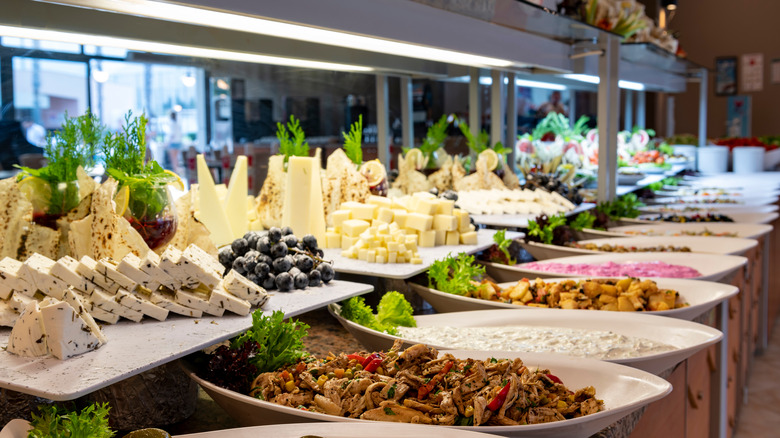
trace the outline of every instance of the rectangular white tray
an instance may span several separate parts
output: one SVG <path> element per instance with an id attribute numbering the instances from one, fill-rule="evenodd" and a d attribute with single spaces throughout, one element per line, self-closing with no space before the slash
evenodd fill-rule
<path id="1" fill-rule="evenodd" d="M 97 350 L 63 361 L 52 357 L 32 358 L 19 357 L 0 348 L 0 387 L 57 401 L 71 400 L 233 337 L 251 327 L 252 316 L 227 315 L 222 317 L 189 318 L 181 316 L 172 316 L 163 322 L 146 319 L 140 323 L 122 321 L 115 325 L 106 325 L 103 330 L 109 341 Z M 374 287 L 364 284 L 334 280 L 325 286 L 286 293 L 273 291 L 263 310 L 268 314 L 276 310 L 282 310 L 288 318 L 346 299 L 372 291 Z M 10 329 L 3 329 L 0 333 L 0 346 L 7 346 Z"/>
<path id="2" fill-rule="evenodd" d="M 472 217 L 477 224 L 496 227 L 527 228 L 529 220 L 533 220 L 539 215 L 531 214 L 520 214 L 516 215 L 472 215 Z M 582 203 L 573 210 L 570 211 L 565 214 L 568 217 L 591 209 L 595 207 L 595 203 Z"/>
<path id="3" fill-rule="evenodd" d="M 374 277 L 397 279 L 407 279 L 426 271 L 433 262 L 446 257 L 451 253 L 457 254 L 463 252 L 471 254 L 484 250 L 493 245 L 493 236 L 497 230 L 479 229 L 477 245 L 441 246 L 430 248 L 419 248 L 418 251 L 422 259 L 422 264 L 405 263 L 401 264 L 384 264 L 370 263 L 355 259 L 346 258 L 341 256 L 341 249 L 324 249 L 325 260 L 333 260 L 333 267 L 336 272 L 348 274 L 366 275 Z M 522 237 L 523 233 L 513 232 L 507 232 L 505 237 L 510 238 Z"/>

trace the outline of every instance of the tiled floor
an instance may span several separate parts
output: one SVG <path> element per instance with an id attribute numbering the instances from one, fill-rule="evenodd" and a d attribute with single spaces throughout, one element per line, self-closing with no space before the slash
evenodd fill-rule
<path id="1" fill-rule="evenodd" d="M 772 333 L 768 350 L 762 355 L 755 358 L 748 386 L 748 403 L 742 406 L 734 438 L 753 438 L 776 437 L 780 436 L 780 321 L 776 322 Z"/>

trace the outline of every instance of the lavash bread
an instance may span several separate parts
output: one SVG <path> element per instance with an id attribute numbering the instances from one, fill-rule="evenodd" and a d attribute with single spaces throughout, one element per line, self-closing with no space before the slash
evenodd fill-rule
<path id="1" fill-rule="evenodd" d="M 453 158 L 451 155 L 447 155 L 444 160 L 444 161 L 439 170 L 429 175 L 428 180 L 440 193 L 452 189 L 453 179 L 452 172 Z"/>
<path id="2" fill-rule="evenodd" d="M 323 182 L 323 202 L 326 220 L 326 223 L 331 224 L 330 215 L 337 210 L 342 203 L 350 201 L 365 202 L 371 194 L 366 177 L 359 172 L 356 165 L 347 157 L 343 149 L 338 148 L 327 157 L 327 165 Z"/>
<path id="3" fill-rule="evenodd" d="M 26 199 L 18 188 L 15 178 L 0 180 L 0 258 L 9 257 L 17 259 L 19 255 L 19 249 L 22 247 L 27 231 L 32 219 L 32 204 Z"/>
<path id="4" fill-rule="evenodd" d="M 411 160 L 405 160 L 402 154 L 399 154 L 399 175 L 393 183 L 391 187 L 402 191 L 406 194 L 410 194 L 427 191 L 431 189 L 433 185 L 428 180 L 425 175 L 414 168 L 414 162 Z"/>
<path id="5" fill-rule="evenodd" d="M 494 172 L 487 170 L 487 162 L 483 157 L 478 157 L 476 164 L 477 173 L 474 173 L 461 179 L 454 183 L 454 187 L 456 191 L 486 190 L 495 189 L 502 190 L 507 188 L 501 179 Z"/>
<path id="6" fill-rule="evenodd" d="M 273 227 L 280 227 L 282 219 L 283 203 L 286 185 L 286 176 L 284 170 L 284 156 L 280 155 L 274 155 L 269 157 L 268 166 L 268 173 L 257 199 L 256 207 L 258 217 L 263 227 L 267 229 Z"/>
<path id="7" fill-rule="evenodd" d="M 193 184 L 188 192 L 179 198 L 175 203 L 177 214 L 177 230 L 169 244 L 161 248 L 158 252 L 162 252 L 167 246 L 172 246 L 182 251 L 184 251 L 190 244 L 194 244 L 209 254 L 216 257 L 218 253 L 217 249 L 213 242 L 209 236 L 210 234 L 207 228 L 195 218 L 195 206 L 198 205 L 198 184 Z"/>
<path id="8" fill-rule="evenodd" d="M 60 230 L 55 230 L 45 226 L 38 225 L 34 223 L 30 223 L 27 228 L 27 232 L 25 236 L 23 248 L 19 249 L 18 260 L 25 260 L 34 254 L 39 254 L 51 259 L 56 259 L 59 253 L 60 240 L 61 234 Z"/>
<path id="9" fill-rule="evenodd" d="M 503 168 L 504 170 L 504 175 L 502 179 L 506 187 L 510 189 L 519 189 L 520 187 L 519 177 L 512 171 L 511 167 L 505 164 Z"/>

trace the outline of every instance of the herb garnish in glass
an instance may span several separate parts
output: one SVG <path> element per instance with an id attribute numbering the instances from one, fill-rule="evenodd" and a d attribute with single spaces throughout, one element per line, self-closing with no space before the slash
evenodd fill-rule
<path id="1" fill-rule="evenodd" d="M 132 118 L 132 112 L 128 112 L 121 132 L 109 134 L 105 137 L 103 144 L 107 175 L 118 181 L 119 185 L 114 199 L 117 213 L 123 216 L 140 235 L 152 250 L 162 247 L 172 239 L 177 229 L 177 220 L 175 207 L 169 188 L 170 183 L 182 186 L 181 179 L 174 173 L 164 169 L 154 160 L 145 161 L 146 151 L 146 128 L 148 120 L 144 114 L 136 118 Z"/>

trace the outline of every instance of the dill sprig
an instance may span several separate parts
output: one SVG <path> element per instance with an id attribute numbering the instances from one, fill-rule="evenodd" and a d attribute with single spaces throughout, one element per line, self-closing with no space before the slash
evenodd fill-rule
<path id="1" fill-rule="evenodd" d="M 350 160 L 357 165 L 362 164 L 362 132 L 363 128 L 362 115 L 360 115 L 359 120 L 351 125 L 349 133 L 342 132 L 344 139 L 344 149 L 345 153 Z"/>
<path id="2" fill-rule="evenodd" d="M 141 116 L 133 118 L 131 110 L 125 116 L 125 121 L 121 132 L 113 133 L 108 133 L 104 138 L 103 147 L 103 151 L 105 158 L 105 164 L 107 169 L 115 169 L 130 175 L 138 174 L 144 172 L 146 151 L 146 127 L 148 123 L 148 119 L 143 113 Z"/>
<path id="3" fill-rule="evenodd" d="M 291 156 L 309 156 L 309 146 L 305 139 L 305 134 L 300 125 L 300 121 L 291 114 L 290 121 L 285 125 L 277 121 L 277 138 L 280 142 L 280 154 L 284 155 L 284 163 L 286 164 Z"/>

